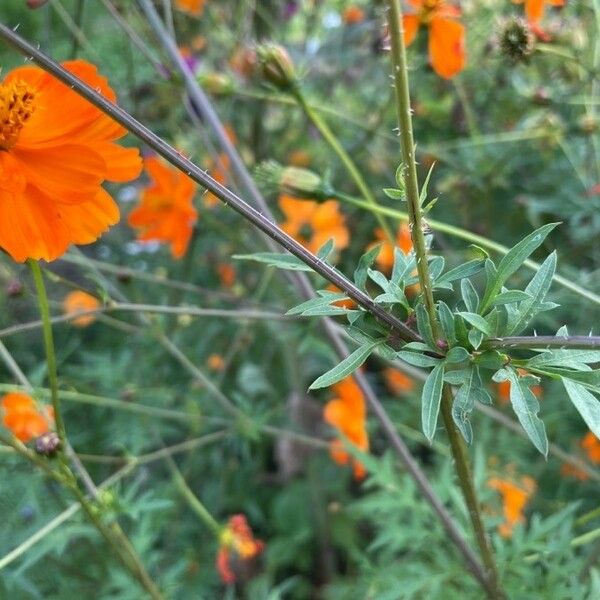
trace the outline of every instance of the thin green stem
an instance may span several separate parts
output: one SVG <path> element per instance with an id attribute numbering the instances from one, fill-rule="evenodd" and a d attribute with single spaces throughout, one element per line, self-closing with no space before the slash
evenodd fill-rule
<path id="1" fill-rule="evenodd" d="M 377 206 L 378 203 L 357 167 L 329 126 L 321 116 L 308 102 L 305 97 L 301 88 L 298 84 L 294 89 L 292 94 L 307 117 L 318 130 L 343 164 L 364 198 L 370 206 Z M 379 224 L 388 238 L 391 244 L 395 244 L 395 237 L 387 222 L 381 213 L 374 213 Z"/>
<path id="2" fill-rule="evenodd" d="M 391 39 L 391 50 L 401 148 L 404 171 L 407 203 L 413 246 L 415 252 L 422 297 L 435 339 L 442 339 L 441 331 L 437 316 L 427 258 L 427 250 L 423 228 L 422 211 L 415 156 L 415 145 L 413 136 L 408 71 L 402 24 L 402 16 L 399 0 L 388 0 L 388 27 Z M 486 534 L 469 466 L 466 448 L 452 417 L 452 408 L 453 398 L 451 388 L 446 384 L 443 389 L 441 410 L 455 463 L 455 468 L 475 533 L 482 559 L 488 572 L 488 579 L 483 585 L 489 597 L 495 599 L 503 597 L 490 544 Z"/>

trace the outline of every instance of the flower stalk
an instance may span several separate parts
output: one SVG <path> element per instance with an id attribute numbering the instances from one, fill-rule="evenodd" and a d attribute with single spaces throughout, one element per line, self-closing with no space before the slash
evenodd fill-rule
<path id="1" fill-rule="evenodd" d="M 423 301 L 435 339 L 443 339 L 437 316 L 427 258 L 427 252 L 423 228 L 422 211 L 415 156 L 415 145 L 413 136 L 408 71 L 402 24 L 402 16 L 399 0 L 388 0 L 388 25 L 391 41 L 391 52 L 396 98 L 396 104 L 405 181 L 407 205 L 412 238 Z M 452 419 L 452 406 L 453 400 L 451 388 L 445 383 L 442 394 L 441 411 L 455 462 L 455 468 L 475 533 L 482 560 L 487 570 L 488 580 L 485 584 L 486 594 L 493 599 L 504 598 L 500 585 L 491 547 L 485 531 L 470 469 L 465 445 Z"/>

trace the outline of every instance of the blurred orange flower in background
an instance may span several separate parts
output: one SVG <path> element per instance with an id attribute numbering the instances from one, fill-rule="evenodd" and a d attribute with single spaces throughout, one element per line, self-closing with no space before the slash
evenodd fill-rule
<path id="1" fill-rule="evenodd" d="M 4 395 L 0 401 L 0 405 L 4 413 L 2 424 L 8 429 L 21 441 L 25 443 L 46 433 L 50 430 L 54 420 L 51 406 L 45 406 L 40 409 L 35 400 L 28 395 L 20 392 L 10 392 Z"/>
<path id="2" fill-rule="evenodd" d="M 221 355 L 214 353 L 208 357 L 207 362 L 208 367 L 212 370 L 217 371 L 222 371 L 225 367 L 225 361 Z"/>
<path id="3" fill-rule="evenodd" d="M 525 13 L 527 20 L 531 23 L 538 23 L 543 18 L 546 4 L 551 6 L 560 7 L 565 5 L 566 0 L 511 0 L 515 4 L 525 4 Z"/>
<path id="4" fill-rule="evenodd" d="M 600 441 L 590 430 L 580 442 L 581 447 L 585 450 L 589 460 L 595 464 L 600 464 Z"/>
<path id="5" fill-rule="evenodd" d="M 440 76 L 447 79 L 451 78 L 464 69 L 466 62 L 465 41 L 465 29 L 463 25 L 455 20 L 461 16 L 460 10 L 445 0 L 408 0 L 408 4 L 413 8 L 414 12 L 403 16 L 404 42 L 407 47 L 415 40 L 420 25 L 429 27 L 429 57 L 433 70 Z"/>
<path id="6" fill-rule="evenodd" d="M 526 506 L 536 489 L 536 482 L 531 476 L 522 476 L 519 483 L 507 479 L 496 477 L 491 478 L 488 482 L 488 487 L 497 491 L 501 494 L 503 503 L 503 514 L 505 519 L 503 523 L 499 524 L 498 529 L 499 533 L 504 537 L 511 537 L 515 526 L 519 523 L 524 523 L 525 519 L 523 513 Z"/>
<path id="7" fill-rule="evenodd" d="M 175 168 L 167 165 L 157 157 L 151 157 L 144 160 L 144 167 L 151 180 L 151 184 L 143 190 L 138 206 L 129 214 L 128 223 L 134 228 L 140 230 L 136 238 L 140 241 L 156 241 L 171 244 L 171 253 L 174 258 L 180 258 L 185 255 L 193 233 L 193 229 L 197 219 L 197 212 L 193 205 L 193 198 L 197 185 L 183 173 Z"/>
<path id="8" fill-rule="evenodd" d="M 342 14 L 342 18 L 345 24 L 350 25 L 357 24 L 363 21 L 365 17 L 364 10 L 360 7 L 356 5 L 350 5 L 344 10 Z"/>
<path id="9" fill-rule="evenodd" d="M 184 12 L 186 12 L 194 16 L 200 16 L 204 10 L 205 0 L 175 0 L 175 4 L 178 9 Z"/>
<path id="10" fill-rule="evenodd" d="M 226 186 L 228 179 L 227 175 L 230 169 L 230 158 L 224 153 L 220 153 L 217 161 L 215 161 L 210 169 L 211 170 L 210 174 L 212 178 L 222 185 Z M 217 196 L 210 191 L 207 190 L 204 196 L 203 201 L 208 208 L 212 208 L 220 204 L 221 202 Z"/>
<path id="11" fill-rule="evenodd" d="M 216 268 L 218 275 L 222 285 L 229 288 L 232 287 L 235 282 L 236 277 L 236 273 L 235 269 L 232 264 L 226 263 L 219 263 Z"/>
<path id="12" fill-rule="evenodd" d="M 67 294 L 63 301 L 63 310 L 66 315 L 74 315 L 78 313 L 96 310 L 100 307 L 100 301 L 95 297 L 81 290 L 77 290 Z M 91 314 L 87 315 L 83 315 L 72 320 L 72 324 L 78 327 L 86 327 L 95 321 L 96 315 Z"/>
<path id="13" fill-rule="evenodd" d="M 12 70 L 0 84 L 0 247 L 7 251 L 15 261 L 22 262 L 30 258 L 51 261 L 61 256 L 71 244 L 86 244 L 94 242 L 111 226 L 119 221 L 119 210 L 112 198 L 102 187 L 103 181 L 122 182 L 136 178 L 142 169 L 138 150 L 123 148 L 114 142 L 126 134 L 126 130 L 68 87 L 38 67 L 28 65 Z M 95 89 L 112 102 L 116 100 L 115 93 L 93 65 L 83 60 L 64 62 L 62 66 Z"/>
<path id="14" fill-rule="evenodd" d="M 283 194 L 279 196 L 279 205 L 286 218 L 285 222 L 281 224 L 281 228 L 314 254 L 329 240 L 333 238 L 336 250 L 341 250 L 348 246 L 349 240 L 349 233 L 345 223 L 345 218 L 339 209 L 339 202 L 335 200 L 330 200 L 320 203 L 314 201 L 298 199 L 294 197 Z"/>
<path id="15" fill-rule="evenodd" d="M 350 376 L 332 386 L 332 390 L 336 397 L 328 402 L 324 408 L 324 420 L 337 430 L 359 449 L 363 451 L 368 451 L 369 447 L 368 435 L 366 429 L 366 409 L 364 397 L 360 388 L 354 378 Z M 330 453 L 333 460 L 339 464 L 344 465 L 348 464 L 351 460 L 341 440 L 332 440 L 330 447 Z M 352 459 L 353 470 L 355 479 L 362 479 L 366 473 L 364 466 L 357 460 Z"/>
<path id="16" fill-rule="evenodd" d="M 234 570 L 233 565 L 242 562 L 248 561 L 259 555 L 264 549 L 264 545 L 263 541 L 255 538 L 246 518 L 243 514 L 232 515 L 227 526 L 222 530 L 220 538 L 220 544 L 216 559 L 216 566 L 222 581 L 227 584 L 231 584 L 235 582 L 237 578 Z"/>
<path id="17" fill-rule="evenodd" d="M 378 255 L 375 261 L 377 265 L 382 272 L 388 273 L 392 271 L 394 262 L 394 250 L 395 246 L 391 244 L 386 234 L 383 229 L 377 228 L 375 231 L 376 240 L 368 246 L 368 250 L 378 243 L 381 243 L 380 250 Z M 410 253 L 413 248 L 410 230 L 409 226 L 405 223 L 400 225 L 397 233 L 396 246 L 406 255 Z"/>
<path id="18" fill-rule="evenodd" d="M 414 387 L 414 381 L 409 376 L 398 370 L 390 367 L 388 367 L 383 372 L 386 383 L 391 392 L 395 395 L 405 394 L 411 392 Z"/>

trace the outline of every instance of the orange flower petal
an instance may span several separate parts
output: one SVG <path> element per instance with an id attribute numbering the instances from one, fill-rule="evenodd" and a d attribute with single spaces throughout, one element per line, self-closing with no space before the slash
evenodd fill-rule
<path id="1" fill-rule="evenodd" d="M 429 53 L 432 66 L 435 72 L 442 77 L 447 79 L 451 78 L 464 69 L 466 62 L 466 56 L 464 44 L 465 30 L 462 24 L 452 20 L 437 17 L 432 19 L 430 24 L 429 39 Z"/>
<path id="2" fill-rule="evenodd" d="M 406 14 L 408 15 L 403 15 L 404 42 L 405 46 L 409 46 L 414 40 L 417 34 L 420 24 L 420 18 L 416 15 Z"/>

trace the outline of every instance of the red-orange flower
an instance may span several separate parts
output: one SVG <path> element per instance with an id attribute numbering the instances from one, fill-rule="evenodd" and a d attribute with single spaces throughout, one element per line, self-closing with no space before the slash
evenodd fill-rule
<path id="1" fill-rule="evenodd" d="M 223 582 L 230 585 L 236 581 L 236 575 L 233 568 L 232 562 L 248 561 L 259 555 L 264 550 L 264 544 L 262 540 L 255 539 L 246 518 L 243 514 L 232 515 L 227 526 L 221 533 L 220 540 L 220 546 L 216 558 L 216 563 L 217 569 Z"/>
<path id="2" fill-rule="evenodd" d="M 223 286 L 228 288 L 232 287 L 235 282 L 236 276 L 236 272 L 234 267 L 229 263 L 219 263 L 216 268 L 220 281 Z"/>
<path id="3" fill-rule="evenodd" d="M 414 386 L 414 380 L 402 372 L 394 368 L 388 367 L 383 372 L 386 383 L 391 392 L 395 395 L 407 394 L 413 390 Z"/>
<path id="4" fill-rule="evenodd" d="M 188 13 L 194 16 L 200 16 L 204 9 L 204 5 L 206 0 L 176 0 L 175 3 L 176 7 L 180 10 Z"/>
<path id="5" fill-rule="evenodd" d="M 527 20 L 531 23 L 538 23 L 543 18 L 546 4 L 552 6 L 560 7 L 565 5 L 566 0 L 512 0 L 513 3 L 518 4 L 525 3 L 525 13 Z"/>
<path id="6" fill-rule="evenodd" d="M 350 376 L 331 387 L 336 396 L 325 405 L 324 412 L 324 420 L 337 430 L 359 449 L 366 452 L 369 448 L 369 442 L 366 427 L 366 409 L 364 397 L 354 378 Z M 339 464 L 344 465 L 348 464 L 351 460 L 341 440 L 332 440 L 330 447 L 330 453 L 333 460 Z M 364 466 L 358 460 L 352 459 L 353 471 L 356 479 L 362 479 L 366 473 Z"/>
<path id="7" fill-rule="evenodd" d="M 322 203 L 309 200 L 304 200 L 283 194 L 279 197 L 279 205 L 286 218 L 285 222 L 280 226 L 283 230 L 312 252 L 316 253 L 328 240 L 333 239 L 336 249 L 340 250 L 348 246 L 349 240 L 349 233 L 345 223 L 344 215 L 339 211 L 339 202 L 335 200 L 328 200 Z"/>
<path id="8" fill-rule="evenodd" d="M 126 130 L 76 93 L 40 68 L 28 65 L 12 70 L 0 84 L 0 246 L 18 262 L 33 259 L 54 260 L 63 254 L 71 244 L 87 244 L 96 241 L 100 235 L 119 220 L 119 209 L 111 197 L 101 186 L 104 181 L 123 182 L 137 177 L 141 169 L 141 161 L 137 149 L 124 149 L 115 142 L 126 134 Z M 116 98 L 106 79 L 98 74 L 96 67 L 82 60 L 63 63 L 64 67 L 114 102 Z"/>
<path id="9" fill-rule="evenodd" d="M 356 5 L 350 5 L 344 10 L 342 14 L 342 18 L 345 24 L 350 25 L 357 24 L 363 21 L 365 17 L 364 10 L 360 7 Z"/>
<path id="10" fill-rule="evenodd" d="M 408 0 L 409 5 L 413 8 L 414 12 L 403 16 L 404 37 L 405 45 L 410 45 L 414 40 L 421 24 L 429 28 L 429 58 L 434 71 L 443 78 L 451 78 L 464 69 L 466 62 L 465 41 L 465 31 L 464 26 L 456 20 L 461 14 L 459 9 L 451 5 L 445 0 Z"/>
<path id="11" fill-rule="evenodd" d="M 519 483 L 510 480 L 497 477 L 491 478 L 488 482 L 488 487 L 498 491 L 501 494 L 503 502 L 503 512 L 505 520 L 498 527 L 499 533 L 504 537 L 511 537 L 516 524 L 525 522 L 523 512 L 530 498 L 534 493 L 536 489 L 536 484 L 534 479 L 528 476 L 522 476 Z"/>
<path id="12" fill-rule="evenodd" d="M 96 310 L 100 307 L 100 301 L 92 295 L 80 290 L 76 290 L 69 293 L 63 300 L 63 310 L 66 315 L 74 315 L 78 313 Z M 78 327 L 86 327 L 95 321 L 95 317 L 92 313 L 88 315 L 83 315 L 72 320 L 72 324 Z"/>
<path id="13" fill-rule="evenodd" d="M 369 245 L 369 249 L 378 243 L 381 243 L 379 253 L 376 259 L 376 264 L 382 272 L 388 273 L 392 271 L 394 260 L 394 250 L 395 246 L 391 244 L 386 234 L 383 229 L 379 228 L 375 230 L 376 241 Z M 397 234 L 396 245 L 405 255 L 409 254 L 413 247 L 411 237 L 409 226 L 405 223 L 400 225 Z"/>
<path id="14" fill-rule="evenodd" d="M 40 409 L 34 399 L 28 395 L 20 392 L 10 392 L 4 395 L 0 401 L 0 405 L 4 411 L 3 425 L 8 429 L 20 440 L 25 443 L 50 431 L 53 421 L 53 413 L 51 407 L 47 406 Z"/>
<path id="15" fill-rule="evenodd" d="M 580 442 L 581 447 L 585 450 L 589 460 L 595 464 L 600 464 L 600 441 L 590 430 Z"/>
<path id="16" fill-rule="evenodd" d="M 193 205 L 193 198 L 196 188 L 196 184 L 178 169 L 168 166 L 157 157 L 151 157 L 144 160 L 144 167 L 151 180 L 151 184 L 143 190 L 138 206 L 130 213 L 128 221 L 131 226 L 140 230 L 137 237 L 141 241 L 155 241 L 170 243 L 173 257 L 178 258 L 184 256 L 192 236 L 194 225 L 197 220 L 197 212 Z"/>

